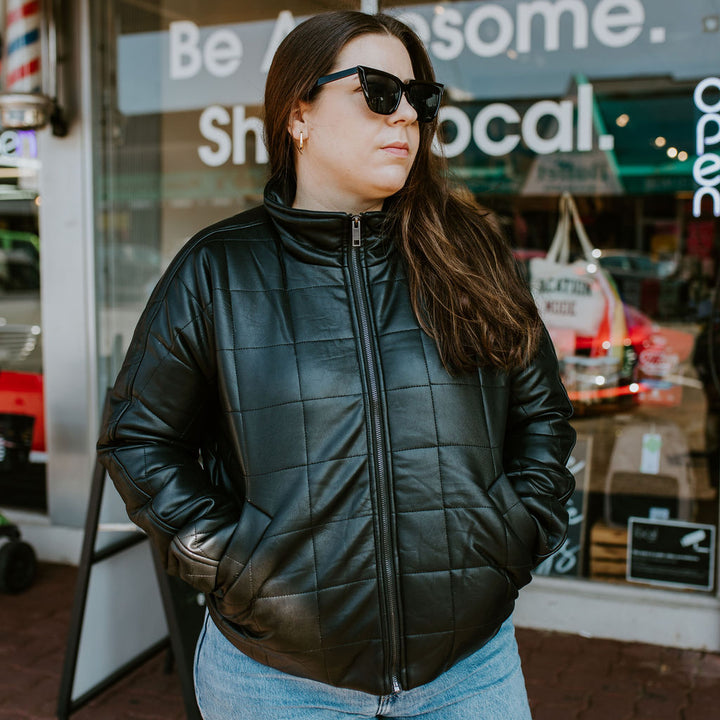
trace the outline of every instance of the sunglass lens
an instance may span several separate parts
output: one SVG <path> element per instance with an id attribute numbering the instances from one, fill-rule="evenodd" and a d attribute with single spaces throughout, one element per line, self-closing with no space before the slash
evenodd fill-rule
<path id="1" fill-rule="evenodd" d="M 438 112 L 441 96 L 440 90 L 433 85 L 426 83 L 413 83 L 408 89 L 408 100 L 412 107 L 416 110 L 419 122 L 427 122 L 433 119 Z"/>
<path id="2" fill-rule="evenodd" d="M 365 76 L 366 92 L 366 98 L 368 105 L 372 111 L 380 114 L 387 115 L 395 111 L 399 103 L 401 89 L 393 78 L 378 74 L 366 72 Z"/>

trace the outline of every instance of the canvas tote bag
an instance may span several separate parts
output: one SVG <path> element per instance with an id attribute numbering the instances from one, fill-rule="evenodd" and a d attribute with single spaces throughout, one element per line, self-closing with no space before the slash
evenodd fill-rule
<path id="1" fill-rule="evenodd" d="M 558 226 L 552 243 L 545 258 L 532 258 L 529 264 L 531 289 L 543 321 L 550 330 L 570 330 L 580 336 L 595 337 L 607 315 L 609 301 L 614 294 L 593 253 L 593 249 L 571 195 L 565 191 L 560 199 Z M 582 253 L 582 257 L 570 263 L 571 228 L 574 228 Z"/>

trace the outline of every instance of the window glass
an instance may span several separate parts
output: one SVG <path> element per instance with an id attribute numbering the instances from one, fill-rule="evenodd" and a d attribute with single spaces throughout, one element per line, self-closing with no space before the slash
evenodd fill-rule
<path id="1" fill-rule="evenodd" d="M 261 106 L 266 73 L 275 48 L 296 23 L 311 14 L 342 6 L 359 10 L 359 0 L 339 4 L 320 1 L 241 3 L 224 0 L 209 3 L 198 0 L 115 0 L 91 4 L 94 44 L 94 120 L 97 140 L 94 156 L 99 365 L 100 387 L 112 384 L 140 313 L 164 268 L 186 240 L 202 227 L 260 203 L 266 178 L 267 158 L 262 139 Z"/>
<path id="2" fill-rule="evenodd" d="M 538 573 L 704 592 L 715 591 L 720 437 L 720 325 L 717 304 L 720 153 L 720 86 L 715 59 L 720 38 L 720 1 L 687 0 L 680 11 L 673 0 L 571 0 L 564 2 L 500 0 L 489 2 L 383 3 L 383 9 L 411 24 L 426 44 L 439 80 L 447 86 L 437 143 L 449 160 L 452 174 L 471 188 L 482 203 L 496 212 L 531 284 L 557 350 L 564 380 L 574 405 L 578 443 L 570 463 L 579 485 L 570 506 L 571 528 L 563 550 L 540 567 Z M 560 205 L 568 211 L 566 242 Z"/>
<path id="3" fill-rule="evenodd" d="M 46 506 L 42 355 L 41 341 L 42 331 L 40 292 L 40 243 L 38 227 L 38 175 L 40 167 L 35 131 L 0 128 L 0 495 L 4 506 L 44 511 Z"/>
<path id="4" fill-rule="evenodd" d="M 496 0 L 492 2 L 385 3 L 381 7 L 410 23 L 425 41 L 446 94 L 437 141 L 454 174 L 497 214 L 535 291 L 554 340 L 575 415 L 579 441 L 570 463 L 579 485 L 572 502 L 570 534 L 562 551 L 538 569 L 539 573 L 714 592 L 720 462 L 720 325 L 717 306 L 720 127 L 720 89 L 715 64 L 720 28 L 720 0 L 686 0 L 680 13 L 675 0 Z M 329 8 L 326 2 L 261 3 L 113 0 L 91 4 L 94 37 L 95 206 L 96 210 L 99 373 L 101 387 L 112 383 L 140 312 L 163 268 L 196 229 L 259 203 L 267 169 L 259 117 L 265 74 L 274 46 L 300 18 Z M 564 246 L 560 207 L 588 239 L 584 247 L 573 229 Z"/>

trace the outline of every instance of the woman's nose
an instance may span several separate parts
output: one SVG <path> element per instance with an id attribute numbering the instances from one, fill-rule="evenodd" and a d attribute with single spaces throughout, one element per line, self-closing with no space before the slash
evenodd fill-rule
<path id="1" fill-rule="evenodd" d="M 391 116 L 394 123 L 401 121 L 407 124 L 413 124 L 417 119 L 417 112 L 410 104 L 405 93 L 403 92 L 399 106 Z"/>

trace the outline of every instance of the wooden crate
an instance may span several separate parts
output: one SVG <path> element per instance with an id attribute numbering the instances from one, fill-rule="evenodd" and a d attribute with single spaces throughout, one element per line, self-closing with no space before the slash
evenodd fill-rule
<path id="1" fill-rule="evenodd" d="M 597 522 L 591 527 L 590 540 L 590 577 L 594 579 L 611 582 L 626 582 L 627 549 L 628 537 L 628 532 L 626 528 L 610 527 L 601 522 Z"/>

